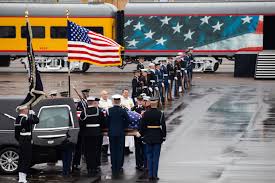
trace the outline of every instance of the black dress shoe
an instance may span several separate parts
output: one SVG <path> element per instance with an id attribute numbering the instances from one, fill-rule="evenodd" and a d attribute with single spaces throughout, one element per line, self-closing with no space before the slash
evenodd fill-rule
<path id="1" fill-rule="evenodd" d="M 143 171 L 144 170 L 143 166 L 136 166 L 136 169 L 140 171 Z"/>

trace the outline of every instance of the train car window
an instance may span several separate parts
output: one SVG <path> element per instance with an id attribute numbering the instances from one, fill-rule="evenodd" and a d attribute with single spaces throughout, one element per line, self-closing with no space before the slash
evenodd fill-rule
<path id="1" fill-rule="evenodd" d="M 14 26 L 0 26 L 0 38 L 16 38 L 16 27 Z"/>
<path id="2" fill-rule="evenodd" d="M 45 38 L 45 27 L 41 26 L 33 26 L 31 27 L 32 29 L 33 38 Z M 21 29 L 21 36 L 22 38 L 26 38 L 26 35 L 27 31 L 26 26 L 22 26 Z"/>
<path id="3" fill-rule="evenodd" d="M 104 35 L 104 31 L 103 27 L 84 27 L 94 32 Z"/>
<path id="4" fill-rule="evenodd" d="M 67 27 L 57 26 L 52 27 L 50 28 L 51 38 L 56 39 L 68 38 L 67 37 Z"/>

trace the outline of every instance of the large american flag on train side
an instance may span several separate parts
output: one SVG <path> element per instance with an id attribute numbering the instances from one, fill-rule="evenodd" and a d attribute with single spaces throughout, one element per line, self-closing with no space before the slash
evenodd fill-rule
<path id="1" fill-rule="evenodd" d="M 125 38 L 126 51 L 132 50 L 135 51 L 159 51 L 163 50 L 168 51 L 176 51 L 185 50 L 189 47 L 194 47 L 194 51 L 222 51 L 263 50 L 263 16 L 253 15 L 247 15 L 203 16 L 138 16 L 136 15 L 130 16 L 125 15 Z"/>
<path id="2" fill-rule="evenodd" d="M 68 21 L 67 27 L 68 31 L 68 61 L 77 61 L 84 62 L 101 66 L 118 66 L 122 64 L 121 55 L 121 46 L 113 40 L 102 35 L 89 30 L 89 29 L 80 26 L 73 22 Z"/>

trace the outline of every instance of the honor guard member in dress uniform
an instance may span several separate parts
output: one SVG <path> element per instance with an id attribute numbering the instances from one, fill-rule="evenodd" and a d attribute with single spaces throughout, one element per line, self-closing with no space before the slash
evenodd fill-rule
<path id="1" fill-rule="evenodd" d="M 167 67 L 167 60 L 162 60 L 162 64 L 160 69 L 163 76 L 163 86 L 162 88 L 164 100 L 163 102 L 165 102 L 166 101 L 168 97 L 169 87 L 169 77 Z"/>
<path id="2" fill-rule="evenodd" d="M 139 70 L 135 70 L 134 72 L 134 76 L 132 80 L 132 98 L 135 105 L 136 97 L 139 96 L 142 92 L 142 88 L 140 80 L 139 82 L 140 76 L 140 72 Z"/>
<path id="3" fill-rule="evenodd" d="M 184 81 L 183 80 L 184 86 L 183 85 L 184 89 L 187 89 L 187 62 L 185 58 L 186 58 L 186 55 L 182 53 L 179 55 L 181 55 L 181 59 L 180 63 L 181 67 L 182 78 Z"/>
<path id="4" fill-rule="evenodd" d="M 158 95 L 159 98 L 161 103 L 164 101 L 162 89 L 163 81 L 163 73 L 161 71 L 161 65 L 159 62 L 155 64 L 155 72 L 157 80 L 157 88 L 156 88 Z"/>
<path id="5" fill-rule="evenodd" d="M 142 57 L 140 57 L 138 61 L 137 70 L 141 71 L 139 70 L 144 69 L 144 58 Z"/>
<path id="6" fill-rule="evenodd" d="M 101 133 L 104 126 L 105 121 L 105 117 L 103 111 L 98 106 L 98 101 L 101 99 L 93 97 L 88 97 L 87 99 L 88 107 L 82 111 L 81 115 L 80 116 L 80 122 L 81 134 L 83 141 L 85 151 L 84 155 L 85 155 L 87 167 L 88 175 L 90 176 L 94 176 L 98 173 L 97 170 L 99 163 L 98 163 L 100 158 L 102 141 L 102 135 Z"/>
<path id="7" fill-rule="evenodd" d="M 77 145 L 76 143 L 74 154 L 73 162 L 73 166 L 72 170 L 74 171 L 78 171 L 80 170 L 78 166 L 80 165 L 82 152 L 84 150 L 83 147 L 82 137 L 80 136 L 81 132 L 81 128 L 78 135 Z M 82 97 L 78 103 L 77 107 L 77 111 L 82 111 L 86 108 L 88 107 L 87 100 L 87 99 L 89 96 L 90 89 L 83 89 L 82 91 L 81 89 Z"/>
<path id="8" fill-rule="evenodd" d="M 192 52 L 193 54 L 193 47 L 188 47 L 187 51 L 186 52 L 186 56 L 185 58 L 187 62 L 187 72 L 190 84 L 191 85 L 192 85 L 192 81 L 193 69 L 194 65 L 193 61 L 194 63 L 194 58 Z"/>
<path id="9" fill-rule="evenodd" d="M 141 84 L 142 88 L 142 93 L 145 93 L 148 97 L 150 94 L 150 93 L 148 85 L 149 85 L 148 80 L 148 73 L 147 75 L 148 70 L 146 69 L 142 69 L 141 71 L 141 75 L 139 80 Z"/>
<path id="10" fill-rule="evenodd" d="M 148 76 L 147 75 L 148 81 L 150 83 L 148 83 L 150 94 L 150 96 L 154 96 L 155 94 L 155 87 L 157 86 L 156 84 L 157 80 L 155 72 L 155 65 L 154 63 L 150 63 L 149 65 Z"/>
<path id="11" fill-rule="evenodd" d="M 29 111 L 29 109 L 25 106 L 19 108 L 19 115 L 16 119 L 14 124 L 15 128 L 15 139 L 18 141 L 19 145 L 19 160 L 18 164 L 19 178 L 19 183 L 27 183 L 26 177 L 28 172 L 31 165 L 32 157 L 32 135 L 33 125 L 39 123 L 39 120 L 33 111 Z"/>
<path id="12" fill-rule="evenodd" d="M 82 91 L 81 89 L 82 97 L 82 98 L 78 105 L 77 110 L 79 111 L 83 111 L 84 108 L 87 108 L 87 99 L 89 96 L 90 89 L 83 89 Z"/>
<path id="13" fill-rule="evenodd" d="M 158 176 L 158 170 L 161 147 L 162 142 L 165 141 L 166 135 L 166 130 L 165 117 L 163 112 L 157 109 L 158 102 L 158 98 L 151 98 L 150 101 L 151 109 L 145 111 L 140 126 L 140 131 L 136 133 L 138 137 L 141 136 L 143 140 L 143 141 L 146 145 L 146 154 L 148 165 L 149 173 L 148 171 L 150 181 L 154 181 L 159 179 Z"/>
<path id="14" fill-rule="evenodd" d="M 112 170 L 112 172 L 115 179 L 123 169 L 124 157 L 125 136 L 125 129 L 127 129 L 130 123 L 130 120 L 128 115 L 126 111 L 126 109 L 124 109 L 120 106 L 121 100 L 122 95 L 114 95 L 112 96 L 113 100 L 113 107 L 109 108 L 109 113 L 107 119 L 108 134 L 110 143 L 111 158 Z"/>
<path id="15" fill-rule="evenodd" d="M 144 166 L 144 153 L 143 144 L 141 138 L 134 137 L 135 145 L 135 151 L 136 165 L 136 169 L 141 170 L 143 170 Z M 143 98 L 142 96 L 138 96 L 137 99 L 137 103 L 132 109 L 132 111 L 134 111 L 140 114 L 141 114 L 145 111 L 145 107 L 143 105 Z"/>
<path id="16" fill-rule="evenodd" d="M 170 57 L 168 57 L 167 69 L 169 78 L 169 100 L 172 100 L 172 91 L 174 82 L 175 74 L 173 62 L 173 59 Z"/>
<path id="17" fill-rule="evenodd" d="M 175 96 L 179 96 L 179 92 L 181 92 L 182 88 L 181 89 L 182 81 L 181 68 L 180 61 L 181 63 L 181 59 L 180 57 L 176 57 L 176 60 L 174 68 L 175 74 L 175 90 L 174 94 Z"/>

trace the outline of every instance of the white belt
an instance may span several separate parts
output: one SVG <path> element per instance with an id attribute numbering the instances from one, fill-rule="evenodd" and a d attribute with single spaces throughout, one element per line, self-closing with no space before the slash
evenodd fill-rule
<path id="1" fill-rule="evenodd" d="M 150 82 L 154 83 L 156 81 L 154 80 L 150 80 Z"/>
<path id="2" fill-rule="evenodd" d="M 186 70 L 184 69 L 186 68 L 181 68 L 182 71 Z"/>
<path id="3" fill-rule="evenodd" d="M 182 72 L 180 70 L 176 70 L 176 72 Z"/>
<path id="4" fill-rule="evenodd" d="M 163 74 L 164 77 L 168 76 L 168 74 Z"/>
<path id="5" fill-rule="evenodd" d="M 31 136 L 31 132 L 20 132 L 20 135 L 23 136 Z"/>
<path id="6" fill-rule="evenodd" d="M 100 124 L 86 124 L 86 127 L 100 127 Z"/>
<path id="7" fill-rule="evenodd" d="M 147 86 L 143 86 L 142 88 L 149 88 Z"/>

